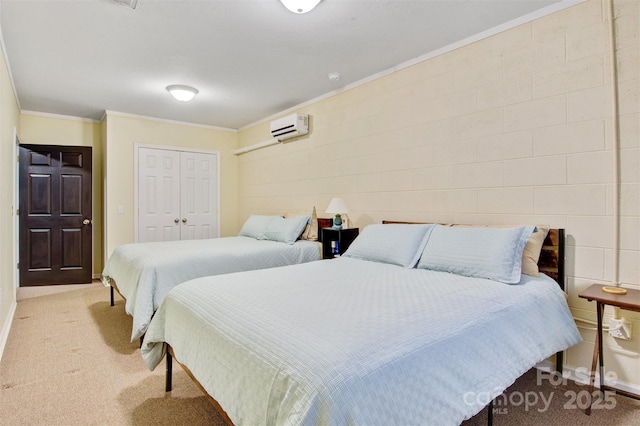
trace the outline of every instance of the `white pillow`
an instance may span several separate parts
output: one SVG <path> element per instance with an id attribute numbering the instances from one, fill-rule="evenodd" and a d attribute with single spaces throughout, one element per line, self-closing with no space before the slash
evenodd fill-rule
<path id="1" fill-rule="evenodd" d="M 535 227 L 533 226 L 514 228 L 467 228 L 447 227 L 436 225 L 432 231 L 417 266 L 419 268 L 449 272 L 460 275 L 490 279 L 510 284 L 520 283 L 522 258 L 524 248 Z"/>
<path id="2" fill-rule="evenodd" d="M 311 213 L 309 221 L 300 237 L 302 239 L 312 241 L 318 241 L 318 222 L 317 218 L 316 207 L 314 206 Z M 302 211 L 297 213 L 285 213 L 284 218 L 291 218 L 299 216 L 300 214 L 304 214 Z"/>
<path id="3" fill-rule="evenodd" d="M 293 244 L 303 232 L 310 219 L 309 215 L 290 218 L 275 217 L 270 221 L 262 235 L 259 239 L 269 240 Z"/>
<path id="4" fill-rule="evenodd" d="M 414 267 L 419 258 L 433 226 L 432 224 L 374 224 L 366 227 L 363 231 L 351 244 L 343 256 L 372 261 L 393 264 L 408 268 Z"/>
<path id="5" fill-rule="evenodd" d="M 240 231 L 239 236 L 245 236 L 250 237 L 258 239 L 262 239 L 263 234 L 266 229 L 271 221 L 279 216 L 251 215 L 250 215 L 243 225 Z"/>

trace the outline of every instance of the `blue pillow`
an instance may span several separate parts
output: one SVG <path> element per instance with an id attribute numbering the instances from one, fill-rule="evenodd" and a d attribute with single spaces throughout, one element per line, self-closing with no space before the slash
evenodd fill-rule
<path id="1" fill-rule="evenodd" d="M 260 239 L 271 221 L 279 216 L 252 215 L 250 215 L 243 225 L 242 229 L 240 231 L 239 236 L 245 236 Z"/>
<path id="2" fill-rule="evenodd" d="M 437 225 L 432 231 L 417 266 L 419 268 L 455 273 L 461 275 L 489 279 L 510 284 L 520 283 L 521 278 L 521 266 L 524 247 L 535 228 L 534 226 L 511 228 L 466 228 L 446 227 Z"/>
<path id="3" fill-rule="evenodd" d="M 269 222 L 261 237 L 257 237 L 260 239 L 270 240 L 292 244 L 300 237 L 311 217 L 308 215 L 289 218 L 275 217 Z"/>
<path id="4" fill-rule="evenodd" d="M 429 224 L 420 225 L 406 224 L 374 224 L 366 227 L 363 231 L 351 244 L 343 256 L 372 261 L 393 264 L 408 268 L 414 267 L 419 258 L 433 225 Z"/>

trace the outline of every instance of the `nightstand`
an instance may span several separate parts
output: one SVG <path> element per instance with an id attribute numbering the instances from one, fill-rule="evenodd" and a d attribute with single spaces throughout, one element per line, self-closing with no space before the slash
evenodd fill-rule
<path id="1" fill-rule="evenodd" d="M 640 395 L 620 390 L 604 384 L 604 367 L 603 354 L 602 331 L 602 323 L 604 310 L 604 306 L 608 305 L 631 311 L 640 312 L 640 290 L 628 289 L 626 294 L 614 294 L 603 291 L 604 285 L 597 284 L 593 284 L 579 294 L 579 297 L 592 301 L 596 301 L 597 317 L 597 331 L 589 383 L 591 388 L 589 394 L 593 396 L 596 363 L 598 363 L 600 382 L 600 392 L 603 399 L 605 389 L 613 390 L 618 394 L 636 399 L 640 399 Z M 591 409 L 591 403 L 584 412 L 589 416 Z"/>
<path id="2" fill-rule="evenodd" d="M 321 228 L 322 238 L 322 249 L 323 259 L 329 259 L 337 257 L 333 252 L 333 248 L 337 242 L 338 248 L 338 255 L 342 255 L 347 249 L 359 233 L 359 228 L 333 229 L 335 228 Z"/>

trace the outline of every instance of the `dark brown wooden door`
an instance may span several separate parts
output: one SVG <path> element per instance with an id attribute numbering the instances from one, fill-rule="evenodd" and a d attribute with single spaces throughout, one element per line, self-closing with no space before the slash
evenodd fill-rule
<path id="1" fill-rule="evenodd" d="M 92 282 L 92 210 L 91 175 L 92 153 L 91 147 L 32 145 L 21 144 L 19 156 L 20 234 L 20 257 L 19 266 L 21 286 L 85 283 Z"/>

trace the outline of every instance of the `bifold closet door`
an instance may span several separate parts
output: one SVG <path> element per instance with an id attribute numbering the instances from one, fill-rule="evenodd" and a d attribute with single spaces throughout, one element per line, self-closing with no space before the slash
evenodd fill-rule
<path id="1" fill-rule="evenodd" d="M 148 148 L 138 148 L 138 242 L 165 241 L 183 239 L 196 239 L 213 238 L 218 235 L 217 222 L 218 209 L 217 154 Z"/>

